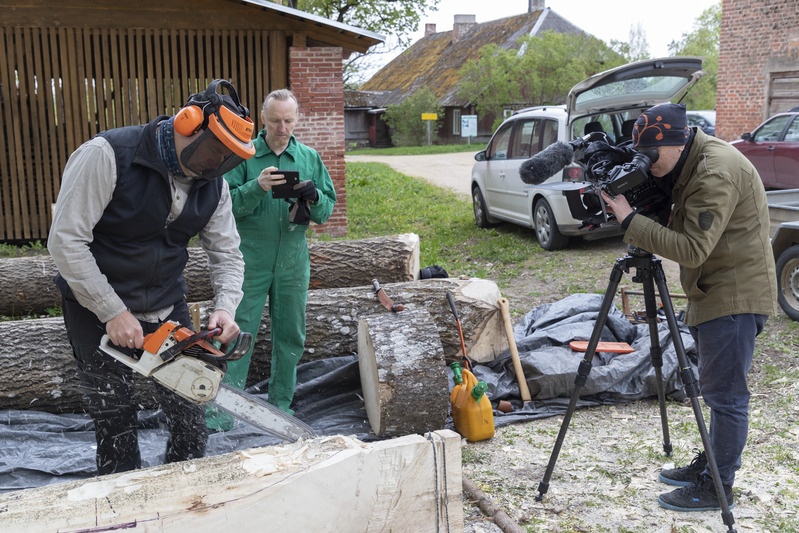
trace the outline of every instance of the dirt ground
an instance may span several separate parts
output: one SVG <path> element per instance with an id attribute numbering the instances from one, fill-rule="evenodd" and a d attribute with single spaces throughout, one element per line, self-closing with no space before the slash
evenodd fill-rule
<path id="1" fill-rule="evenodd" d="M 542 502 L 535 501 L 563 420 L 562 416 L 501 427 L 491 440 L 475 443 L 463 442 L 463 475 L 525 532 L 686 532 L 729 531 L 719 512 L 678 513 L 660 508 L 656 496 L 673 488 L 656 481 L 660 469 L 686 465 L 702 447 L 697 419 L 690 403 L 667 402 L 668 423 L 673 452 L 669 457 L 663 451 L 663 432 L 656 398 L 647 401 L 577 410 L 568 426 L 566 436 Z M 799 531 L 799 446 L 799 407 L 796 402 L 799 387 L 795 381 L 799 368 L 796 355 L 797 324 L 782 314 L 771 318 L 758 341 L 755 361 L 749 378 L 752 392 L 749 440 L 734 489 L 733 528 L 740 532 L 778 532 Z M 514 303 L 532 308 L 560 297 L 552 291 L 552 282 L 527 271 L 502 292 Z M 476 533 L 505 531 L 468 499 L 464 502 L 465 532 Z M 664 264 L 667 278 L 679 279 L 676 264 Z M 584 264 L 585 268 L 608 272 L 609 266 Z M 703 424 L 709 425 L 709 414 L 701 400 Z"/>

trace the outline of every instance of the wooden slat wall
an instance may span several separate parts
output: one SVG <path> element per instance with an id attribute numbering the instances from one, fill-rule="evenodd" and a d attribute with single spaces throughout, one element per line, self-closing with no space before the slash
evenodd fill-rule
<path id="1" fill-rule="evenodd" d="M 257 125 L 261 99 L 271 90 L 288 86 L 286 34 L 280 31 L 236 30 L 162 30 L 106 28 L 102 29 L 45 27 L 25 28 L 0 26 L 0 44 L 6 51 L 0 55 L 0 201 L 0 242 L 45 240 L 51 220 L 51 207 L 57 198 L 61 173 L 72 151 L 99 131 L 121 126 L 145 123 L 156 115 L 174 115 L 190 95 L 202 91 L 215 77 L 231 80 Z"/>

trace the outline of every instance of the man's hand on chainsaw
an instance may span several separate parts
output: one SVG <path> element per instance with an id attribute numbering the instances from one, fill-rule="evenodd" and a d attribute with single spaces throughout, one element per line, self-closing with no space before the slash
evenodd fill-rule
<path id="1" fill-rule="evenodd" d="M 218 328 L 222 330 L 220 334 L 213 338 L 223 344 L 228 344 L 236 339 L 240 332 L 240 328 L 230 313 L 224 310 L 215 310 L 209 317 L 207 328 L 211 330 Z"/>
<path id="2" fill-rule="evenodd" d="M 121 314 L 106 323 L 106 331 L 111 342 L 117 346 L 140 349 L 143 345 L 143 331 L 140 323 L 130 311 L 126 310 Z"/>

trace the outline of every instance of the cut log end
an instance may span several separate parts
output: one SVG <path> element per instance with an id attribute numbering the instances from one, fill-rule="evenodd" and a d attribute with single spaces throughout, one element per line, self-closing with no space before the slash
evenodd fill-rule
<path id="1" fill-rule="evenodd" d="M 360 319 L 358 327 L 358 356 L 362 389 L 368 417 L 374 433 L 379 436 L 398 436 L 429 431 L 444 428 L 449 408 L 449 392 L 443 351 L 434 320 L 425 309 L 411 308 L 399 313 L 387 313 L 367 316 Z"/>

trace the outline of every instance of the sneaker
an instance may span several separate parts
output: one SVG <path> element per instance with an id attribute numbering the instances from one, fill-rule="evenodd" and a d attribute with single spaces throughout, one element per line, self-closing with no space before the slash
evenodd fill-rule
<path id="1" fill-rule="evenodd" d="M 700 451 L 693 459 L 689 465 L 681 468 L 668 469 L 661 471 L 658 480 L 664 483 L 675 486 L 686 486 L 696 482 L 705 469 L 707 462 L 705 451 Z"/>
<path id="2" fill-rule="evenodd" d="M 663 507 L 671 510 L 683 512 L 720 510 L 721 506 L 711 477 L 702 476 L 695 482 L 690 484 L 676 489 L 670 492 L 662 494 L 658 497 L 658 503 Z M 727 503 L 730 509 L 734 507 L 733 498 L 732 487 L 727 485 L 723 485 Z"/>

